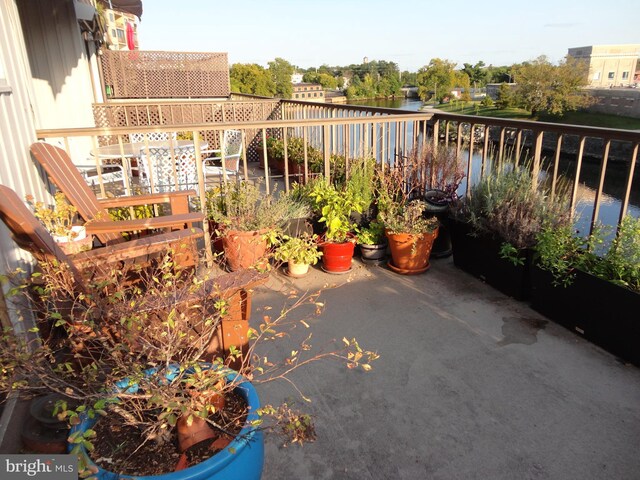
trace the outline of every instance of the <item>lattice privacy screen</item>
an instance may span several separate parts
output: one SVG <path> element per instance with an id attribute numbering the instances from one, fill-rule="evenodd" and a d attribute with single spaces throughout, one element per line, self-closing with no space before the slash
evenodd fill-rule
<path id="1" fill-rule="evenodd" d="M 229 71 L 227 53 L 213 52 L 175 52 L 153 51 L 120 51 L 104 50 L 101 58 L 104 86 L 107 96 L 114 99 L 139 98 L 197 98 L 228 97 L 230 89 Z"/>

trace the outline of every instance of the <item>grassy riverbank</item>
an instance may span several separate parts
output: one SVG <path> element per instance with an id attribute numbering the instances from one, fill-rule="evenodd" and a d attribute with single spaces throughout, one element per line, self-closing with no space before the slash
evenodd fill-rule
<path id="1" fill-rule="evenodd" d="M 527 110 L 515 108 L 499 110 L 494 107 L 487 107 L 483 106 L 478 102 L 453 102 L 446 104 L 434 106 L 441 111 L 459 114 L 527 120 L 533 120 L 547 122 L 602 127 L 619 129 L 640 130 L 640 119 L 599 113 L 575 112 L 569 112 L 561 117 L 557 117 L 545 115 L 540 115 L 533 118 Z"/>

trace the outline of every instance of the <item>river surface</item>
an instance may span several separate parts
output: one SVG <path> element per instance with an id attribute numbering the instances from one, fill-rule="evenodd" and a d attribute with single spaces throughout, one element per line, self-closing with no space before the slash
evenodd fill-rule
<path id="1" fill-rule="evenodd" d="M 621 206 L 621 199 L 623 198 L 626 184 L 626 165 L 610 163 L 607 172 L 603 189 L 603 193 L 600 203 L 599 219 L 601 223 L 613 226 L 617 224 L 620 216 Z M 576 228 L 582 232 L 587 232 L 594 209 L 594 201 L 599 180 L 600 162 L 584 161 L 581 170 L 578 195 Z M 356 105 L 389 108 L 397 108 L 403 110 L 418 111 L 424 103 L 417 99 L 397 98 L 399 99 L 381 99 L 352 101 L 348 103 Z M 640 217 L 640 167 L 637 167 L 627 212 L 635 217 Z M 575 158 L 565 157 L 560 161 L 559 170 L 567 178 L 573 180 L 575 173 Z M 472 169 L 471 178 L 472 184 L 480 177 L 481 155 L 476 153 L 472 158 Z M 458 192 L 462 195 L 466 190 L 466 182 L 463 181 Z M 468 157 L 468 149 L 462 153 L 465 162 Z"/>

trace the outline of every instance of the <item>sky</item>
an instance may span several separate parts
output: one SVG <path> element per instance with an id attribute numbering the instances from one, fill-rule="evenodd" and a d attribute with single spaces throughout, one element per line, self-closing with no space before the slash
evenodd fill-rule
<path id="1" fill-rule="evenodd" d="M 416 71 L 434 58 L 450 60 L 460 67 L 482 61 L 487 65 L 511 65 L 546 55 L 554 63 L 563 59 L 569 48 L 591 45 L 640 43 L 640 0 L 548 0 L 499 2 L 459 0 L 455 2 L 420 0 L 243 0 L 239 1 L 217 0 L 143 0 L 143 12 L 138 32 L 140 49 L 200 52 L 228 52 L 229 63 L 256 63 L 265 67 L 278 56 L 299 67 L 342 66 L 363 63 L 363 58 L 396 62 L 401 71 Z"/>

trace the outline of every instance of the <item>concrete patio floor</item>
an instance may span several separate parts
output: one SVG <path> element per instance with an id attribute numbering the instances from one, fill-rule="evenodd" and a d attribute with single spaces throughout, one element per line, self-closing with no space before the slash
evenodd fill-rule
<path id="1" fill-rule="evenodd" d="M 640 479 L 640 368 L 629 365 L 530 309 L 527 304 L 508 298 L 455 267 L 450 259 L 434 259 L 430 270 L 419 276 L 400 276 L 383 267 L 368 267 L 355 260 L 353 271 L 345 275 L 329 275 L 316 267 L 306 278 L 292 279 L 277 271 L 254 294 L 253 323 L 263 316 L 265 304 L 279 310 L 289 292 L 324 289 L 320 300 L 326 303 L 324 314 L 310 321 L 316 348 L 332 338 L 356 337 L 364 349 L 376 350 L 380 355 L 371 372 L 353 371 L 333 361 L 322 361 L 295 372 L 291 377 L 312 402 L 306 405 L 287 382 L 272 382 L 258 386 L 263 403 L 279 403 L 284 399 L 294 399 L 316 418 L 317 441 L 303 446 L 281 447 L 281 437 L 267 434 L 264 480 L 288 479 Z M 302 327 L 292 336 L 307 334 Z"/>

